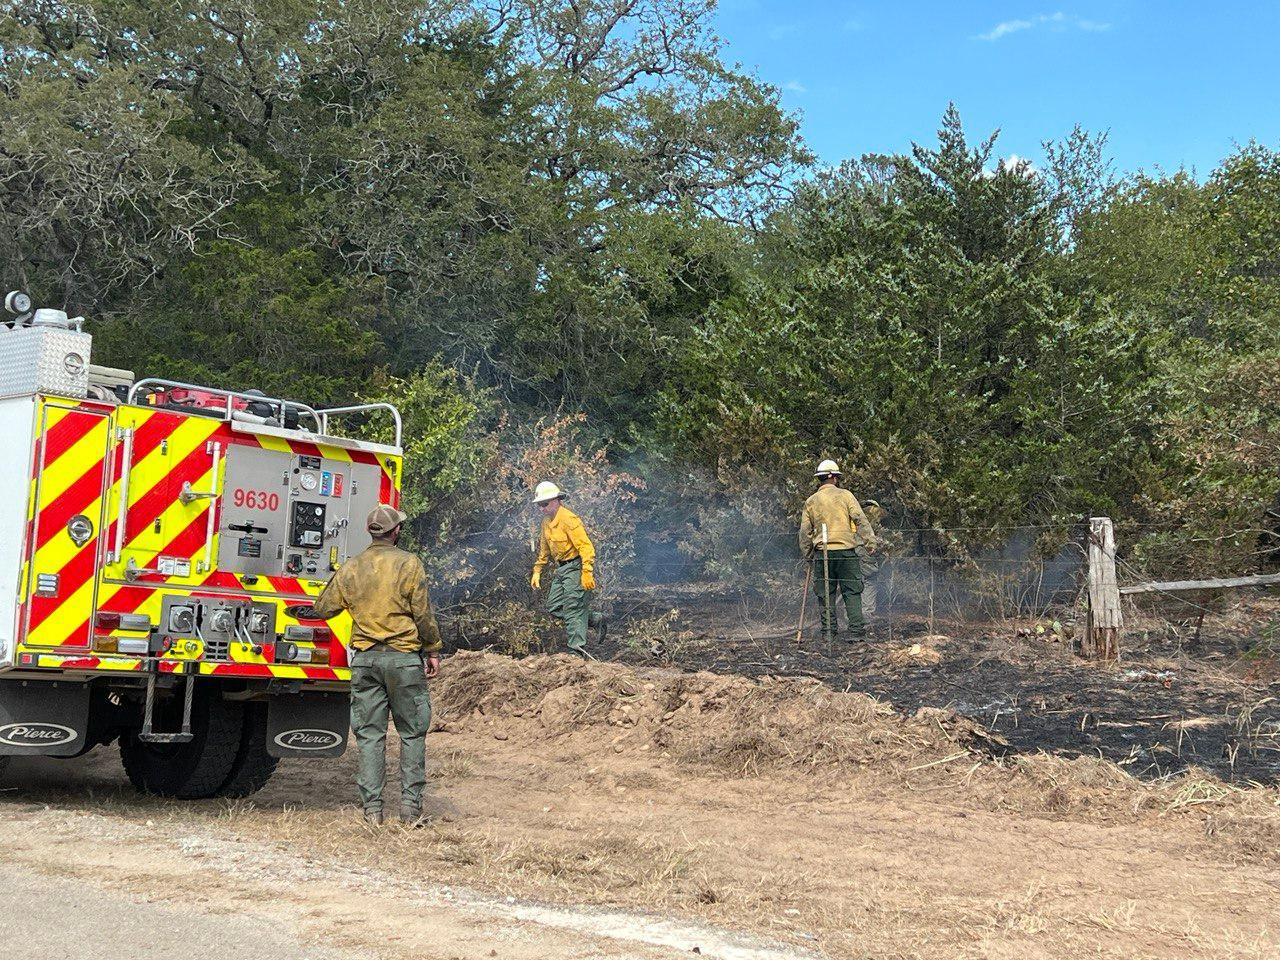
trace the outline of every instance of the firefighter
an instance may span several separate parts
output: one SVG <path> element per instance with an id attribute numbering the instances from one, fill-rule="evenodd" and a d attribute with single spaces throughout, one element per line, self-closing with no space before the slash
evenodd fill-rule
<path id="1" fill-rule="evenodd" d="M 878 593 L 876 581 L 880 565 L 879 555 L 872 550 L 882 545 L 877 541 L 871 548 L 865 544 L 854 549 L 859 559 L 864 585 L 862 600 L 864 620 L 871 621 L 875 619 L 878 599 Z M 868 499 L 863 505 L 871 530 L 881 528 L 885 511 L 877 501 Z"/>
<path id="2" fill-rule="evenodd" d="M 351 724 L 359 750 L 357 782 L 366 821 L 375 827 L 383 822 L 383 792 L 385 781 L 385 746 L 390 713 L 401 741 L 401 822 L 411 826 L 420 824 L 425 777 L 425 739 L 432 715 L 427 680 L 438 675 L 441 638 L 429 597 L 426 574 L 420 559 L 396 546 L 406 514 L 383 502 L 368 515 L 367 528 L 374 541 L 366 550 L 340 567 L 314 604 L 314 617 L 327 620 L 345 610 L 351 614 Z"/>
<path id="3" fill-rule="evenodd" d="M 854 641 L 866 639 L 866 628 L 862 607 L 863 576 L 857 551 L 859 547 L 873 551 L 876 544 L 875 534 L 861 506 L 852 493 L 839 486 L 840 470 L 835 460 L 826 459 L 820 463 L 815 474 L 819 487 L 804 505 L 799 533 L 800 549 L 813 564 L 812 580 L 819 599 L 824 639 L 833 640 L 837 634 L 836 596 L 842 596 L 845 605 L 849 638 Z"/>
<path id="4" fill-rule="evenodd" d="M 555 483 L 544 481 L 537 484 L 533 501 L 539 508 L 542 516 L 539 550 L 532 572 L 531 587 L 535 590 L 541 589 L 542 572 L 553 559 L 556 563 L 545 604 L 548 613 L 564 622 L 569 652 L 590 660 L 586 647 L 589 626 L 597 627 L 598 640 L 603 640 L 605 624 L 602 616 L 590 612 L 590 594 L 596 587 L 594 575 L 595 549 L 580 518 L 564 505 L 564 495 Z"/>

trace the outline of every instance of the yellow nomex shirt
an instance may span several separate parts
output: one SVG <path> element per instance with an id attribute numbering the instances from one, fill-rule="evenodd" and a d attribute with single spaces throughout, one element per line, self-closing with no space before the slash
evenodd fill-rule
<path id="1" fill-rule="evenodd" d="M 552 559 L 563 563 L 581 557 L 584 574 L 593 574 L 595 550 L 580 517 L 562 505 L 553 516 L 542 521 L 539 551 L 534 568 L 535 574 L 539 574 Z"/>
<path id="2" fill-rule="evenodd" d="M 419 558 L 384 541 L 375 540 L 365 551 L 342 565 L 314 603 L 315 616 L 326 620 L 345 610 L 350 613 L 353 623 L 350 646 L 357 650 L 366 650 L 380 644 L 402 652 L 435 654 L 441 649 L 441 639 L 429 596 L 425 570 Z"/>
<path id="3" fill-rule="evenodd" d="M 807 499 L 804 506 L 799 534 L 800 548 L 805 552 L 823 548 L 822 527 L 827 527 L 827 548 L 832 549 L 846 549 L 858 547 L 873 548 L 877 540 L 862 507 L 852 493 L 834 485 L 825 485 Z"/>

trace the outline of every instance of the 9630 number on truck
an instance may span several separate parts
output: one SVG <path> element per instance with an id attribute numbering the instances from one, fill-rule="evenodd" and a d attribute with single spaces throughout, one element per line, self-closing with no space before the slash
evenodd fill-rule
<path id="1" fill-rule="evenodd" d="M 0 589 L 0 762 L 12 755 L 78 756 L 97 746 L 118 743 L 125 771 L 138 790 L 174 797 L 246 796 L 263 787 L 281 757 L 331 758 L 344 752 L 348 727 L 347 616 L 321 621 L 298 619 L 337 568 L 370 543 L 362 519 L 379 501 L 398 504 L 402 429 L 398 411 L 385 403 L 319 410 L 295 401 L 158 379 L 135 380 L 132 373 L 91 364 L 92 337 L 62 311 L 32 308 L 24 294 L 11 294 L 5 303 L 14 319 L 0 326 Z M 388 444 L 347 436 L 336 424 L 369 423 L 389 418 Z"/>

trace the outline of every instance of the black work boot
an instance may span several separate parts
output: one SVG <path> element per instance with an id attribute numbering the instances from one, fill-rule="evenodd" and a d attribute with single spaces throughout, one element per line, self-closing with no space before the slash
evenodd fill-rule
<path id="1" fill-rule="evenodd" d="M 406 805 L 401 807 L 399 817 L 401 825 L 410 828 L 415 828 L 423 825 L 422 809 L 412 806 Z"/>
<path id="2" fill-rule="evenodd" d="M 597 644 L 602 645 L 606 639 L 607 633 L 607 620 L 603 614 L 597 612 L 589 613 L 588 622 L 589 626 L 595 631 L 595 640 Z"/>

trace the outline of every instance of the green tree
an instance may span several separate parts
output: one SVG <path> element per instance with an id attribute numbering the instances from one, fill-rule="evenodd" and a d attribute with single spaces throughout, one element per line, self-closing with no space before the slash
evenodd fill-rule
<path id="1" fill-rule="evenodd" d="M 994 136 L 970 146 L 954 107 L 944 117 L 936 148 L 916 147 L 911 157 L 870 158 L 814 180 L 777 220 L 766 251 L 782 270 L 769 270 L 711 311 L 684 355 L 682 374 L 664 393 L 675 442 L 723 475 L 748 476 L 769 460 L 800 476 L 801 465 L 828 453 L 852 459 L 860 488 L 886 493 L 895 510 L 915 523 L 971 527 L 1069 518 L 1132 494 L 1135 463 L 1143 456 L 1142 409 L 1151 362 L 1145 339 L 1104 306 L 1063 289 L 1057 257 L 1062 245 L 1059 195 L 1048 180 L 1022 164 L 993 163 Z"/>
<path id="2" fill-rule="evenodd" d="M 222 255 L 221 239 L 271 251 L 201 275 L 239 288 L 276 287 L 276 259 L 308 257 L 341 288 L 379 289 L 378 309 L 355 317 L 382 341 L 382 359 L 396 375 L 408 375 L 437 355 L 478 370 L 511 401 L 545 408 L 563 402 L 617 419 L 646 413 L 669 337 L 685 330 L 691 317 L 731 272 L 738 245 L 720 224 L 746 224 L 785 192 L 789 176 L 808 159 L 774 90 L 723 64 L 711 26 L 711 5 L 687 0 L 479 3 L 474 0 L 185 0 L 60 3 L 2 0 L 10 25 L 1 43 L 0 82 L 17 95 L 8 114 L 16 128 L 40 132 L 43 99 L 94 100 L 98 126 L 110 136 L 99 165 L 115 172 L 119 202 L 89 209 L 103 188 L 93 167 L 68 170 L 63 191 L 43 189 L 12 219 L 13 246 L 27 252 L 26 277 L 63 276 L 82 309 L 95 314 L 168 308 L 188 261 Z M 40 150 L 17 157 L 16 193 L 80 139 L 86 121 L 79 114 L 58 122 Z M 284 211 L 292 233 L 287 242 L 263 237 L 253 215 Z M 125 298 L 110 283 L 125 266 L 139 291 Z M 166 341 L 175 361 L 200 360 L 179 336 Z M 74 216 L 65 229 L 41 221 L 68 211 Z M 145 151 L 126 136 L 135 126 L 146 133 Z M 85 196 L 79 207 L 65 196 L 76 189 Z M 259 335 L 246 314 L 242 335 Z"/>
<path id="3" fill-rule="evenodd" d="M 1080 237 L 1077 255 L 1087 262 L 1097 288 L 1159 342 L 1161 402 L 1152 409 L 1153 457 L 1142 477 L 1138 516 L 1157 528 L 1146 535 L 1140 551 L 1155 567 L 1186 573 L 1250 568 L 1275 547 L 1273 511 L 1280 493 L 1280 426 L 1274 386 L 1280 375 L 1280 155 L 1253 143 L 1236 151 L 1201 184 L 1188 174 L 1132 177 Z"/>
<path id="4" fill-rule="evenodd" d="M 441 560 L 441 550 L 431 548 L 440 543 L 454 544 L 459 535 L 466 534 L 476 520 L 474 512 L 485 497 L 480 481 L 493 466 L 496 455 L 496 439 L 492 431 L 493 397 L 453 370 L 433 361 L 409 378 L 375 377 L 361 401 L 391 403 L 400 411 L 403 421 L 404 472 L 401 479 L 402 507 L 410 517 L 411 542 L 427 548 L 435 560 Z M 389 444 L 395 438 L 380 417 L 372 439 Z"/>

